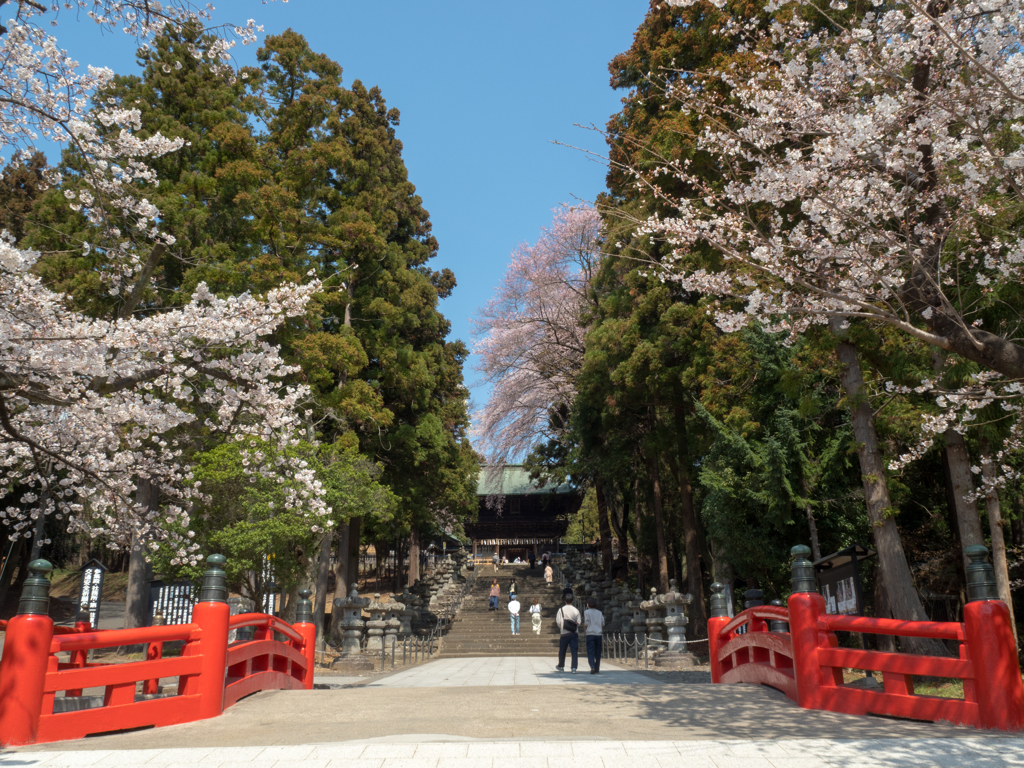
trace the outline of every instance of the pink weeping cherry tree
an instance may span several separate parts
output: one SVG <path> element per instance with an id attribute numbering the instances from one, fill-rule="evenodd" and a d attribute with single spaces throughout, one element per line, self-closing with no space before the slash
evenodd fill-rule
<path id="1" fill-rule="evenodd" d="M 523 457 L 538 443 L 557 436 L 566 426 L 558 422 L 557 407 L 571 404 L 575 394 L 575 378 L 582 364 L 586 329 L 583 318 L 588 302 L 588 289 L 600 257 L 601 230 L 599 214 L 588 205 L 562 205 L 555 209 L 552 222 L 534 245 L 522 244 L 513 251 L 508 269 L 494 295 L 474 319 L 475 351 L 481 358 L 477 368 L 485 382 L 494 385 L 487 403 L 474 417 L 475 444 L 493 470 Z"/>

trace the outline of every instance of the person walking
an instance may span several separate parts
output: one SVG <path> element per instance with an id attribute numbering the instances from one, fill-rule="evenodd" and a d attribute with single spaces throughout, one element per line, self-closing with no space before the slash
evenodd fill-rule
<path id="1" fill-rule="evenodd" d="M 534 603 L 531 605 L 530 610 L 532 624 L 534 632 L 539 635 L 540 633 L 542 617 L 541 613 L 542 611 L 541 605 L 539 599 L 535 599 Z"/>
<path id="2" fill-rule="evenodd" d="M 550 564 L 546 564 L 544 570 L 544 574 L 545 580 L 547 585 L 551 585 L 553 578 L 553 570 Z"/>
<path id="3" fill-rule="evenodd" d="M 529 554 L 529 559 L 530 569 L 533 570 L 536 564 L 536 553 L 531 550 Z"/>
<path id="4" fill-rule="evenodd" d="M 496 550 L 493 556 L 492 560 L 494 572 L 499 572 L 499 556 Z"/>
<path id="5" fill-rule="evenodd" d="M 560 672 L 564 672 L 566 650 L 571 649 L 572 673 L 577 672 L 578 662 L 578 631 L 582 618 L 579 612 L 573 605 L 573 595 L 571 591 L 564 597 L 564 604 L 556 614 L 556 623 L 560 630 L 559 651 L 558 664 L 555 669 Z"/>
<path id="6" fill-rule="evenodd" d="M 500 591 L 500 586 L 497 578 L 494 578 L 490 587 L 489 598 L 489 610 L 497 610 L 499 605 Z"/>
<path id="7" fill-rule="evenodd" d="M 509 585 L 508 592 L 510 600 L 514 598 L 518 591 L 517 586 L 517 580 L 513 577 Z"/>
<path id="8" fill-rule="evenodd" d="M 584 613 L 583 621 L 585 626 L 587 655 L 592 674 L 598 674 L 600 670 L 600 663 L 602 654 L 604 619 L 602 612 L 597 609 L 597 600 L 592 597 L 587 600 L 587 609 Z"/>
<path id="9" fill-rule="evenodd" d="M 511 629 L 513 635 L 520 635 L 520 610 L 521 606 L 519 601 L 514 598 L 514 595 L 508 604 L 508 609 L 510 613 Z"/>

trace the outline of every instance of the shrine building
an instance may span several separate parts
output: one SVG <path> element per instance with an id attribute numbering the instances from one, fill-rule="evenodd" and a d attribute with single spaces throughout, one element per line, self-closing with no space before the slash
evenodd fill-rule
<path id="1" fill-rule="evenodd" d="M 495 552 L 511 561 L 518 557 L 525 561 L 532 551 L 538 559 L 546 552 L 558 553 L 560 540 L 567 530 L 569 516 L 579 511 L 583 496 L 568 484 L 557 485 L 547 484 L 542 488 L 531 482 L 528 472 L 520 465 L 506 465 L 499 476 L 482 466 L 479 477 L 477 493 L 479 509 L 477 522 L 465 524 L 466 535 L 472 540 L 472 552 L 475 557 L 490 559 Z"/>

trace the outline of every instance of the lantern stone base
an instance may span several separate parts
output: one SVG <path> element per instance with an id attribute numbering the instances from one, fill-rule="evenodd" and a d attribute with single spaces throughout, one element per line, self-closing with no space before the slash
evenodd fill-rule
<path id="1" fill-rule="evenodd" d="M 654 666 L 659 669 L 665 669 L 669 670 L 690 668 L 698 665 L 699 663 L 695 656 L 689 652 L 681 651 L 665 651 L 654 656 Z"/>
<path id="2" fill-rule="evenodd" d="M 342 656 L 335 659 L 331 664 L 330 669 L 336 671 L 347 673 L 360 674 L 374 671 L 374 664 L 372 659 L 359 655 L 361 656 Z"/>

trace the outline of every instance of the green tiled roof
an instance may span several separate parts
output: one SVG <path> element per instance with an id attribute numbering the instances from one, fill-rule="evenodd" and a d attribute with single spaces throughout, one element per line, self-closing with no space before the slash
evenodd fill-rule
<path id="1" fill-rule="evenodd" d="M 557 486 L 550 483 L 540 488 L 530 481 L 529 474 L 521 465 L 506 465 L 499 477 L 494 478 L 493 473 L 486 467 L 481 467 L 478 479 L 477 496 L 497 495 L 508 496 L 522 495 L 574 493 L 574 489 L 567 483 Z"/>

